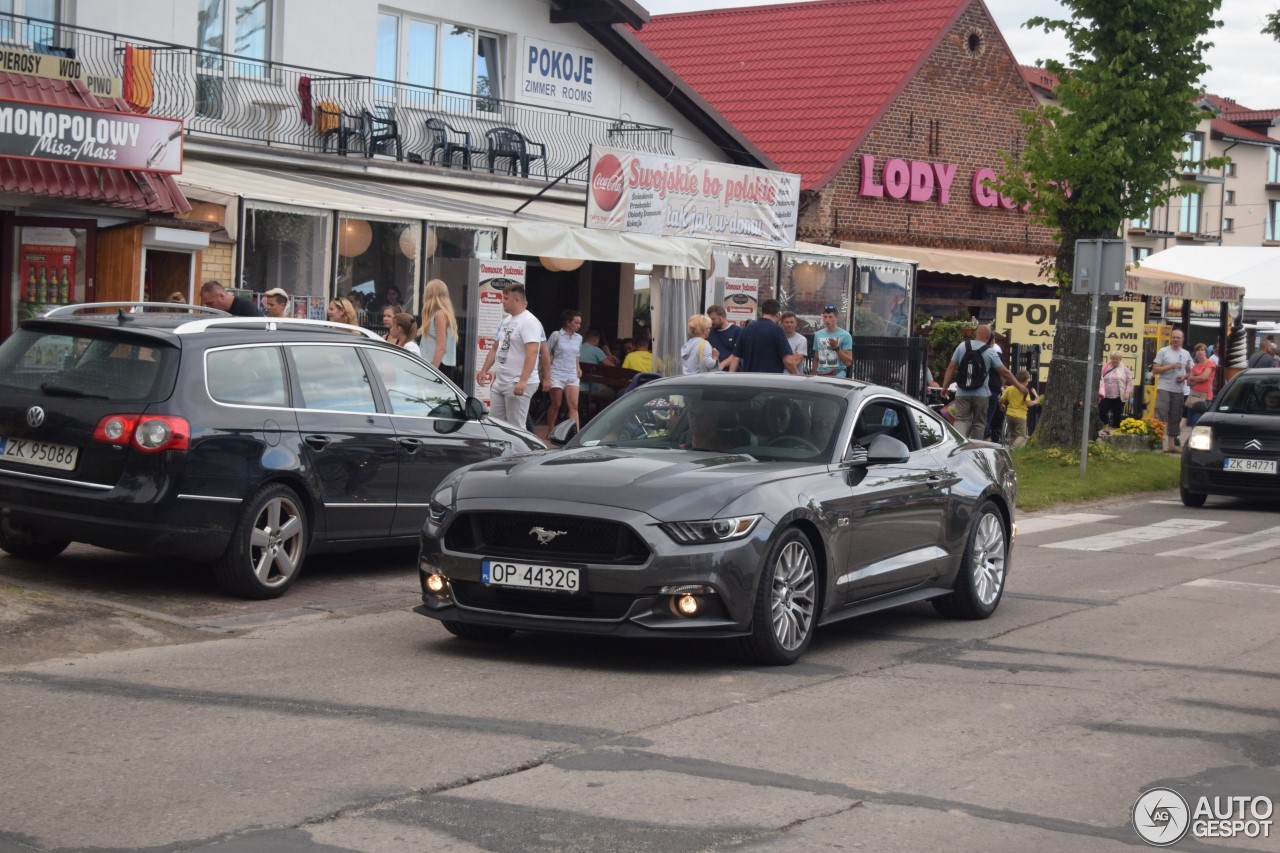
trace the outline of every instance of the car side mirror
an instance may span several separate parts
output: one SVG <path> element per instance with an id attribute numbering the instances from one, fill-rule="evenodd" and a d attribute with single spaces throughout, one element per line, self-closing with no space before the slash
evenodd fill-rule
<path id="1" fill-rule="evenodd" d="M 469 395 L 465 400 L 464 409 L 467 419 L 472 420 L 481 420 L 487 413 L 484 403 L 477 398 Z"/>
<path id="2" fill-rule="evenodd" d="M 907 462 L 909 457 L 909 449 L 903 442 L 887 434 L 882 434 L 875 437 L 867 448 L 867 464 L 871 465 L 886 464 L 899 464 Z"/>
<path id="3" fill-rule="evenodd" d="M 551 432 L 548 437 L 549 442 L 558 447 L 562 447 L 568 443 L 578 433 L 578 426 L 573 420 L 568 419 L 558 424 Z"/>

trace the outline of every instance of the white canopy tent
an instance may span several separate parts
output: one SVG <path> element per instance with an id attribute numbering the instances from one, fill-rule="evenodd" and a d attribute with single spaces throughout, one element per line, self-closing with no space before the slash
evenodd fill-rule
<path id="1" fill-rule="evenodd" d="M 1246 289 L 1243 295 L 1243 307 L 1246 317 L 1257 320 L 1259 314 L 1272 314 L 1274 319 L 1280 319 L 1280 247 L 1176 246 L 1148 256 L 1139 269 L 1168 274 L 1176 274 L 1201 278 Z M 1193 295 L 1186 298 L 1215 299 L 1220 297 Z"/>

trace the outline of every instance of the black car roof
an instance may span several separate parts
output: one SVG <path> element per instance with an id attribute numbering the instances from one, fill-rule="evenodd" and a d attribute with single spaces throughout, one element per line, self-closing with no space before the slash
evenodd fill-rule
<path id="1" fill-rule="evenodd" d="M 58 314 L 24 320 L 19 326 L 24 329 L 57 330 L 72 334 L 88 329 L 127 334 L 131 337 L 154 338 L 172 345 L 272 341 L 303 342 L 321 339 L 347 340 L 360 339 L 367 343 L 386 343 L 380 339 L 368 336 L 356 328 L 308 320 L 235 317 L 224 312 L 176 313 L 157 311 L 136 313 L 118 309 L 113 312 L 69 314 Z"/>

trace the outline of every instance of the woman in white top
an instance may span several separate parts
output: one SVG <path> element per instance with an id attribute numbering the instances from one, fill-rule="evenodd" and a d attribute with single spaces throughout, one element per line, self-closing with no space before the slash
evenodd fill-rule
<path id="1" fill-rule="evenodd" d="M 425 285 L 422 315 L 425 320 L 425 332 L 423 340 L 424 358 L 444 373 L 456 383 L 458 379 L 456 372 L 458 325 L 447 285 L 443 280 L 433 279 Z"/>
<path id="2" fill-rule="evenodd" d="M 581 314 L 572 309 L 566 309 L 562 315 L 562 326 L 547 339 L 547 347 L 551 356 L 548 419 L 548 432 L 553 429 L 557 420 L 562 400 L 568 401 L 568 418 L 580 426 L 578 407 L 580 371 L 579 358 L 583 337 L 578 331 L 581 325 Z"/>
<path id="3" fill-rule="evenodd" d="M 687 325 L 690 337 L 681 348 L 682 366 L 683 375 L 687 375 L 714 371 L 718 365 L 719 353 L 707 340 L 711 326 L 710 317 L 702 314 L 694 314 L 689 319 Z"/>
<path id="4" fill-rule="evenodd" d="M 402 312 L 392 315 L 387 336 L 388 341 L 417 355 L 421 355 L 421 349 L 415 341 L 418 332 L 415 318 L 409 314 Z"/>

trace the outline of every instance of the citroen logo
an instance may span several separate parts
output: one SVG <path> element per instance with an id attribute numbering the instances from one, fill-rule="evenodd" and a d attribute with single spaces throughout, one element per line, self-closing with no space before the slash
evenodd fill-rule
<path id="1" fill-rule="evenodd" d="M 1263 445 L 1258 439 L 1251 439 L 1244 445 L 1245 449 L 1254 450 L 1261 450 Z"/>
<path id="2" fill-rule="evenodd" d="M 29 427 L 36 428 L 43 424 L 45 417 L 45 411 L 39 406 L 34 406 L 29 408 L 26 414 L 26 422 Z"/>
<path id="3" fill-rule="evenodd" d="M 532 535 L 536 536 L 539 544 L 544 545 L 548 545 L 556 538 L 567 533 L 567 531 L 562 531 L 548 530 L 540 526 L 535 526 L 528 532 Z"/>

